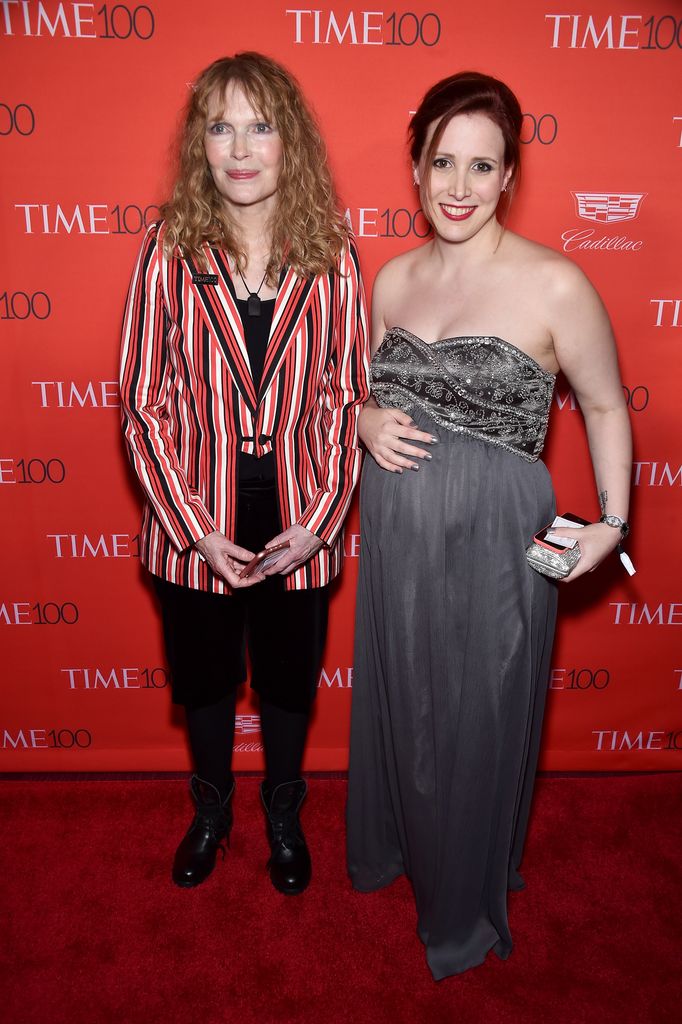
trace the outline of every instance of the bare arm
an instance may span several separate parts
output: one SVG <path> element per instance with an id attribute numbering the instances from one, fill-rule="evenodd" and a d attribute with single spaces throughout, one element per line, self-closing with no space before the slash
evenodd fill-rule
<path id="1" fill-rule="evenodd" d="M 555 285 L 552 332 L 556 357 L 574 391 L 584 417 L 597 491 L 602 510 L 627 520 L 632 459 L 631 429 L 622 387 L 615 344 L 608 316 L 597 293 L 578 268 L 569 263 L 563 263 Z M 582 554 L 580 561 L 570 576 L 571 580 L 595 568 L 617 545 L 620 539 L 620 530 L 603 524 L 595 524 L 577 532 Z M 560 534 L 570 536 L 574 531 L 562 530 Z"/>
<path id="2" fill-rule="evenodd" d="M 418 470 L 420 461 L 431 459 L 429 451 L 406 441 L 419 441 L 429 444 L 433 443 L 432 436 L 416 428 L 408 414 L 397 408 L 381 408 L 371 396 L 361 411 L 358 428 L 360 439 L 380 467 L 391 472 L 403 473 L 404 468 Z M 373 356 L 380 345 L 388 326 L 385 315 L 385 310 L 389 300 L 391 288 L 395 286 L 393 269 L 389 263 L 378 274 L 374 284 L 372 300 L 371 352 Z"/>

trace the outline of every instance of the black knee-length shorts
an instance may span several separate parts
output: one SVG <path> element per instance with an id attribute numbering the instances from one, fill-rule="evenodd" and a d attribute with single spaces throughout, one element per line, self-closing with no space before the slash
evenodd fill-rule
<path id="1" fill-rule="evenodd" d="M 294 711 L 308 710 L 316 694 L 320 665 L 326 637 L 328 613 L 329 587 L 292 591 L 285 590 L 283 577 L 275 575 L 256 585 L 227 595 L 195 590 L 152 576 L 161 607 L 166 652 L 171 674 L 173 702 L 193 708 L 214 704 L 246 679 L 246 650 L 251 664 L 251 687 L 261 696 L 277 706 Z M 251 486 L 239 493 L 236 538 L 237 544 L 257 553 L 280 531 L 274 484 Z"/>

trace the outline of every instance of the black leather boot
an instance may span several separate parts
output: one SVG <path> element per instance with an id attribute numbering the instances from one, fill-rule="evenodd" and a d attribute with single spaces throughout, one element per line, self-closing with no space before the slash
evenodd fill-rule
<path id="1" fill-rule="evenodd" d="M 210 874 L 214 868 L 218 849 L 225 857 L 225 842 L 229 847 L 229 836 L 233 821 L 231 802 L 235 787 L 233 782 L 227 797 L 221 802 L 219 791 L 211 784 L 193 775 L 190 782 L 191 794 L 196 806 L 196 813 L 193 821 L 177 849 L 173 863 L 172 878 L 176 885 L 183 887 L 194 887 L 202 883 Z"/>
<path id="2" fill-rule="evenodd" d="M 276 889 L 285 894 L 300 894 L 307 888 L 311 877 L 311 860 L 299 820 L 299 811 L 307 792 L 307 784 L 303 779 L 281 784 L 269 791 L 265 784 L 261 784 L 261 797 L 266 811 L 271 855 L 268 864 L 271 881 Z"/>

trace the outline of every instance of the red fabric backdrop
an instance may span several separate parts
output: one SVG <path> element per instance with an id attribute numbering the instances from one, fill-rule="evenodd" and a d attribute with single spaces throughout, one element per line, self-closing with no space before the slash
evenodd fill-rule
<path id="1" fill-rule="evenodd" d="M 670 769 L 682 767 L 682 682 L 679 512 L 682 483 L 678 404 L 682 307 L 679 261 L 680 214 L 682 9 L 676 0 L 622 7 L 605 0 L 560 6 L 533 0 L 490 0 L 484 5 L 413 2 L 375 12 L 339 3 L 306 10 L 270 0 L 254 5 L 156 0 L 144 5 L 34 2 L 1 2 L 0 152 L 2 159 L 0 318 L 4 372 L 0 376 L 0 518 L 4 543 L 0 606 L 3 682 L 0 721 L 0 766 L 4 771 L 182 769 L 189 764 L 179 717 L 169 701 L 158 619 L 136 552 L 141 499 L 123 454 L 116 389 L 119 329 L 124 294 L 141 235 L 171 181 L 174 134 L 192 77 L 215 57 L 249 48 L 271 54 L 293 69 L 320 115 L 340 193 L 359 241 L 367 288 L 384 260 L 417 242 L 425 229 L 411 186 L 404 139 L 409 117 L 428 85 L 466 67 L 493 73 L 515 88 L 525 113 L 523 181 L 510 226 L 579 262 L 601 293 L 613 318 L 635 433 L 632 554 L 640 572 L 630 581 L 614 560 L 597 575 L 563 591 L 542 763 L 546 769 Z M 356 506 L 347 521 L 347 564 L 335 597 L 306 768 L 340 769 L 346 766 L 359 524 Z M 546 454 L 561 509 L 596 516 L 597 504 L 579 411 L 565 382 L 559 382 Z M 261 765 L 257 710 L 246 693 L 239 707 L 236 768 Z"/>

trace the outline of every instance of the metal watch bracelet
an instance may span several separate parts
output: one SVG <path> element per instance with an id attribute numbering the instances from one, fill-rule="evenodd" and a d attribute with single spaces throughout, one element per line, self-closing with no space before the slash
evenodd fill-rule
<path id="1" fill-rule="evenodd" d="M 620 530 L 621 534 L 621 539 L 625 539 L 628 535 L 630 531 L 630 526 L 628 522 L 622 518 L 616 515 L 603 514 L 600 518 L 599 522 Z"/>

